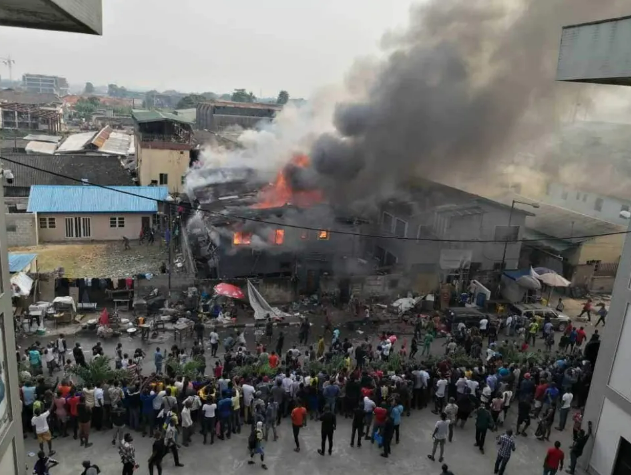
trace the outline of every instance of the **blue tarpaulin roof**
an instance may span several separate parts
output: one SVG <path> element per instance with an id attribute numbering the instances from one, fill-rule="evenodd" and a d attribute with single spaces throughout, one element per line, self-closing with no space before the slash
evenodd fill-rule
<path id="1" fill-rule="evenodd" d="M 528 268 L 529 269 L 510 270 L 506 270 L 502 273 L 513 280 L 516 280 L 521 277 L 530 275 L 530 269 Z"/>
<path id="2" fill-rule="evenodd" d="M 10 273 L 14 273 L 23 271 L 33 260 L 37 258 L 37 254 L 24 254 L 8 253 L 9 263 L 9 269 Z"/>
<path id="3" fill-rule="evenodd" d="M 105 188 L 87 185 L 65 186 L 33 185 L 31 188 L 27 211 L 41 213 L 157 213 L 159 203 L 155 200 L 164 201 L 169 193 L 167 187 L 141 186 L 114 186 Z"/>

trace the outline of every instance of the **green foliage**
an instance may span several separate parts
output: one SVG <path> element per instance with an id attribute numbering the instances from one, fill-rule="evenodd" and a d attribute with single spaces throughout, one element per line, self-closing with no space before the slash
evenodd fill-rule
<path id="1" fill-rule="evenodd" d="M 115 84 L 109 84 L 108 87 L 108 95 L 111 97 L 116 97 L 123 98 L 127 96 L 127 91 L 125 87 L 120 87 Z"/>
<path id="2" fill-rule="evenodd" d="M 289 97 L 290 97 L 288 92 L 284 90 L 281 90 L 278 95 L 277 102 L 277 104 L 283 105 L 288 103 Z"/>
<path id="3" fill-rule="evenodd" d="M 205 92 L 200 95 L 202 96 L 207 100 L 213 100 L 218 98 L 218 95 L 212 92 Z"/>
<path id="4" fill-rule="evenodd" d="M 232 100 L 232 95 L 230 94 L 223 94 L 219 96 L 220 101 L 221 100 L 228 101 Z"/>
<path id="5" fill-rule="evenodd" d="M 230 99 L 234 102 L 240 102 L 251 103 L 255 102 L 256 98 L 252 92 L 248 92 L 244 89 L 235 89 Z"/>
<path id="6" fill-rule="evenodd" d="M 176 377 L 181 376 L 190 380 L 194 380 L 197 376 L 202 365 L 199 361 L 191 360 L 183 364 L 180 363 L 178 359 L 174 358 L 169 358 L 166 362 L 166 366 L 173 372 Z"/>
<path id="7" fill-rule="evenodd" d="M 84 93 L 89 94 L 95 93 L 94 92 L 94 85 L 90 82 L 86 82 L 84 90 Z"/>
<path id="8" fill-rule="evenodd" d="M 82 98 L 78 100 L 74 107 L 74 109 L 78 116 L 86 120 L 90 118 L 95 113 L 97 109 L 100 104 L 100 98 L 92 96 L 88 98 Z"/>
<path id="9" fill-rule="evenodd" d="M 182 109 L 195 108 L 197 104 L 206 100 L 204 95 L 195 94 L 191 94 L 181 98 L 177 105 L 175 109 Z"/>
<path id="10" fill-rule="evenodd" d="M 117 106 L 112 108 L 115 115 L 130 115 L 132 110 L 132 106 Z"/>
<path id="11" fill-rule="evenodd" d="M 117 380 L 121 381 L 127 378 L 129 374 L 126 370 L 116 370 L 111 368 L 111 359 L 108 357 L 100 357 L 94 359 L 85 366 L 77 365 L 70 370 L 72 374 L 78 377 L 80 381 L 87 386 L 92 387 L 97 384 L 112 380 Z"/>

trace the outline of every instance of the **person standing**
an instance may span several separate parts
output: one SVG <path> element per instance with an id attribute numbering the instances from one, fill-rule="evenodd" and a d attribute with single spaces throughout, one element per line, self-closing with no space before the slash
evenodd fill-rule
<path id="1" fill-rule="evenodd" d="M 294 439 L 296 446 L 294 450 L 296 452 L 300 452 L 300 445 L 298 437 L 300 430 L 306 423 L 306 409 L 302 406 L 302 401 L 298 400 L 295 408 L 292 410 L 291 415 L 292 427 Z"/>
<path id="2" fill-rule="evenodd" d="M 168 425 L 166 429 L 164 437 L 165 453 L 171 451 L 173 455 L 174 461 L 176 467 L 183 467 L 179 460 L 178 446 L 176 442 L 177 431 L 176 426 L 175 427 L 177 418 L 173 417 L 168 420 Z"/>
<path id="3" fill-rule="evenodd" d="M 34 416 L 31 421 L 32 426 L 34 427 L 39 445 L 40 451 L 44 451 L 44 442 L 47 443 L 49 451 L 47 455 L 51 457 L 56 453 L 52 449 L 52 438 L 47 419 L 50 415 L 49 411 L 42 412 L 38 407 L 34 411 Z"/>
<path id="4" fill-rule="evenodd" d="M 458 410 L 458 406 L 455 402 L 455 398 L 451 397 L 444 411 L 447 417 L 447 421 L 449 422 L 448 441 L 452 443 L 453 435 L 453 429 L 457 419 Z"/>
<path id="5" fill-rule="evenodd" d="M 492 416 L 488 409 L 484 406 L 480 406 L 477 410 L 476 419 L 476 442 L 474 446 L 478 447 L 481 453 L 484 453 L 484 445 L 486 434 L 489 428 L 493 427 L 493 421 Z"/>
<path id="6" fill-rule="evenodd" d="M 404 410 L 404 406 L 400 403 L 396 403 L 396 405 L 390 409 L 390 417 L 393 419 L 395 435 L 395 443 L 399 445 L 400 439 L 400 426 L 402 414 Z"/>
<path id="7" fill-rule="evenodd" d="M 162 368 L 163 364 L 164 356 L 161 352 L 159 346 L 158 348 L 157 346 L 156 351 L 154 354 L 154 358 L 155 368 L 156 374 L 162 374 Z"/>
<path id="8" fill-rule="evenodd" d="M 266 470 L 267 468 L 264 462 L 264 448 L 262 444 L 263 440 L 263 422 L 259 420 L 256 424 L 255 428 L 253 428 L 250 435 L 248 439 L 248 447 L 250 454 L 250 460 L 248 460 L 248 465 L 254 465 L 255 463 L 253 459 L 255 454 L 259 453 L 261 461 L 261 467 Z"/>
<path id="9" fill-rule="evenodd" d="M 116 404 L 112 410 L 112 420 L 114 431 L 111 444 L 115 446 L 117 437 L 120 445 L 123 441 L 123 430 L 125 425 L 126 417 L 125 410 L 120 404 Z"/>
<path id="10" fill-rule="evenodd" d="M 570 465 L 569 469 L 566 469 L 566 473 L 571 474 L 575 474 L 576 464 L 578 459 L 582 454 L 585 446 L 587 442 L 592 434 L 593 429 L 591 421 L 588 421 L 588 432 L 586 433 L 584 429 L 581 429 L 578 434 L 574 443 L 570 448 Z"/>
<path id="11" fill-rule="evenodd" d="M 562 471 L 564 462 L 564 452 L 560 449 L 561 445 L 560 441 L 555 441 L 553 448 L 548 449 L 546 456 L 544 460 L 543 469 L 543 475 L 556 475 L 557 471 Z"/>
<path id="12" fill-rule="evenodd" d="M 498 452 L 496 460 L 494 469 L 494 473 L 498 475 L 503 475 L 507 464 L 511 456 L 512 452 L 514 452 L 516 448 L 514 440 L 512 434 L 512 430 L 508 429 L 506 433 L 502 435 L 497 438 Z"/>
<path id="13" fill-rule="evenodd" d="M 384 452 L 380 455 L 385 458 L 388 458 L 391 452 L 391 443 L 394 433 L 394 423 L 391 417 L 388 416 L 383 426 L 382 439 L 383 448 Z"/>
<path id="14" fill-rule="evenodd" d="M 211 330 L 209 337 L 210 341 L 211 349 L 211 357 L 217 357 L 217 353 L 219 342 L 219 336 L 215 330 L 214 326 Z"/>
<path id="15" fill-rule="evenodd" d="M 430 355 L 430 351 L 431 345 L 434 339 L 434 336 L 432 332 L 428 331 L 427 332 L 423 340 L 423 348 L 421 354 L 421 356 Z"/>
<path id="16" fill-rule="evenodd" d="M 182 445 L 188 447 L 191 441 L 191 437 L 193 428 L 193 421 L 191 415 L 192 400 L 191 402 L 190 400 L 185 403 L 184 407 L 181 412 L 181 422 L 183 434 L 183 441 Z"/>
<path id="17" fill-rule="evenodd" d="M 162 460 L 166 452 L 166 449 L 162 435 L 160 430 L 156 430 L 154 434 L 154 441 L 152 447 L 152 452 L 148 461 L 149 465 L 149 474 L 153 475 L 153 470 L 155 466 L 157 469 L 158 475 L 162 475 Z"/>
<path id="18" fill-rule="evenodd" d="M 79 435 L 81 446 L 88 448 L 92 446 L 92 443 L 89 442 L 89 438 L 91 417 L 91 410 L 86 403 L 85 396 L 82 395 L 80 398 L 80 402 L 77 406 L 77 416 L 79 428 Z"/>
<path id="19" fill-rule="evenodd" d="M 212 398 L 209 398 L 207 402 L 202 406 L 203 419 L 202 420 L 202 432 L 204 437 L 203 444 L 207 444 L 207 437 L 210 432 L 211 444 L 214 444 L 214 440 L 216 431 L 216 414 L 217 404 L 215 404 Z"/>
<path id="20" fill-rule="evenodd" d="M 566 388 L 565 392 L 561 399 L 561 406 L 559 410 L 559 426 L 555 429 L 562 431 L 564 430 L 571 407 L 573 396 L 570 388 Z"/>
<path id="21" fill-rule="evenodd" d="M 276 352 L 278 355 L 282 355 L 283 353 L 284 340 L 285 336 L 283 331 L 281 330 L 279 334 L 276 346 Z"/>
<path id="22" fill-rule="evenodd" d="M 119 448 L 119 452 L 123 466 L 122 475 L 133 475 L 134 470 L 138 468 L 135 458 L 135 449 L 132 444 L 133 439 L 130 433 L 126 433 L 124 436 L 124 440 Z"/>
<path id="23" fill-rule="evenodd" d="M 333 434 L 336 428 L 336 417 L 328 405 L 325 405 L 324 411 L 320 418 L 321 424 L 321 449 L 318 450 L 318 453 L 323 456 L 325 452 L 325 443 L 327 439 L 328 441 L 329 450 L 328 451 L 329 455 L 332 455 L 332 450 Z"/>
<path id="24" fill-rule="evenodd" d="M 436 383 L 435 391 L 434 395 L 435 403 L 435 408 L 432 412 L 435 414 L 439 414 L 442 412 L 445 405 L 446 392 L 449 382 L 441 375 L 439 380 Z"/>
<path id="25" fill-rule="evenodd" d="M 428 455 L 428 458 L 433 461 L 435 460 L 435 453 L 438 446 L 440 446 L 439 462 L 443 462 L 444 458 L 444 451 L 445 443 L 447 439 L 449 433 L 450 423 L 447 419 L 447 414 L 443 412 L 440 420 L 436 422 L 433 434 L 433 447 L 431 455 Z"/>
<path id="26" fill-rule="evenodd" d="M 350 446 L 354 448 L 355 436 L 357 433 L 357 445 L 360 449 L 363 435 L 363 428 L 365 419 L 364 404 L 363 402 L 360 402 L 355 408 L 353 413 L 351 441 Z"/>

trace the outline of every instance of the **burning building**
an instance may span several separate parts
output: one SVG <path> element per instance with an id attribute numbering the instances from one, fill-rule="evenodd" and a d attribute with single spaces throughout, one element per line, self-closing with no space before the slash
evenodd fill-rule
<path id="1" fill-rule="evenodd" d="M 298 154 L 277 175 L 271 183 L 265 183 L 254 170 L 246 168 L 229 168 L 206 170 L 202 174 L 205 185 L 192 188 L 190 194 L 197 210 L 189 220 L 187 228 L 187 241 L 192 254 L 198 276 L 209 278 L 285 277 L 294 279 L 296 291 L 315 292 L 319 287 L 320 279 L 324 276 L 342 279 L 362 271 L 362 245 L 359 235 L 361 226 L 367 222 L 326 202 L 321 190 L 296 187 L 292 179 L 294 169 L 308 165 L 308 157 Z"/>

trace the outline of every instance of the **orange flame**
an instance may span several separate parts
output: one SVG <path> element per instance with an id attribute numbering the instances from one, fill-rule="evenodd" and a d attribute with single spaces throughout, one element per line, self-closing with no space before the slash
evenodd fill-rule
<path id="1" fill-rule="evenodd" d="M 251 206 L 254 208 L 261 209 L 282 207 L 286 205 L 292 205 L 303 208 L 308 207 L 323 201 L 323 196 L 321 190 L 293 190 L 287 177 L 287 171 L 285 167 L 278 173 L 274 182 L 263 189 L 259 195 L 259 202 Z M 302 168 L 308 167 L 310 163 L 309 157 L 305 155 L 297 155 L 290 161 L 290 165 L 296 166 Z"/>

